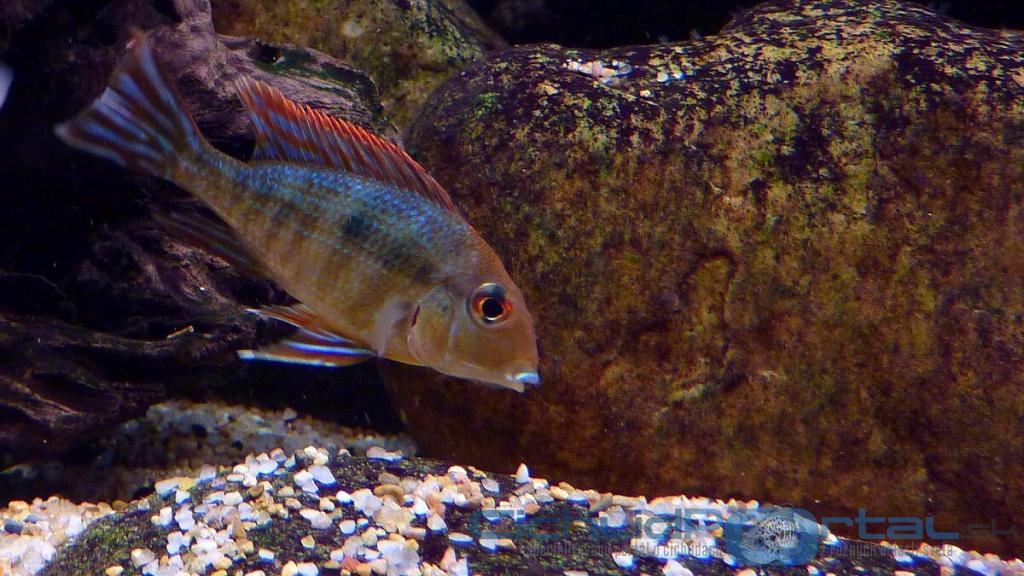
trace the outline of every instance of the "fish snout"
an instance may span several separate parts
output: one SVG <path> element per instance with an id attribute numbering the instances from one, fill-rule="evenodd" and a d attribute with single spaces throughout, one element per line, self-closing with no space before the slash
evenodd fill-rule
<path id="1" fill-rule="evenodd" d="M 515 373 L 511 377 L 511 379 L 518 391 L 522 392 L 529 387 L 537 387 L 540 383 L 540 378 L 537 372 L 533 371 L 523 371 Z"/>

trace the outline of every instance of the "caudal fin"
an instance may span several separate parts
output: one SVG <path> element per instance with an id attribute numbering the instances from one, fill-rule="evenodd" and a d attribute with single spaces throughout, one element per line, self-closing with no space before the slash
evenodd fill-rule
<path id="1" fill-rule="evenodd" d="M 0 62 L 0 107 L 2 107 L 6 99 L 12 80 L 12 72 Z"/>
<path id="2" fill-rule="evenodd" d="M 97 100 L 75 118 L 57 126 L 56 133 L 67 144 L 109 159 L 122 166 L 170 179 L 181 162 L 195 155 L 202 148 L 202 137 L 174 87 L 156 63 L 151 45 L 145 37 L 139 35 L 132 42 L 132 46 L 113 74 L 107 88 Z"/>

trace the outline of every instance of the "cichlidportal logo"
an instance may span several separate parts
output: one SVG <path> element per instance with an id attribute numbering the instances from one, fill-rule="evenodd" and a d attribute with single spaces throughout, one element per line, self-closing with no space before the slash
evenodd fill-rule
<path id="1" fill-rule="evenodd" d="M 813 560 L 816 555 L 823 536 L 822 528 L 809 513 L 801 509 L 775 506 L 734 512 L 723 525 L 726 551 L 737 559 L 741 565 L 786 565 L 805 564 Z"/>

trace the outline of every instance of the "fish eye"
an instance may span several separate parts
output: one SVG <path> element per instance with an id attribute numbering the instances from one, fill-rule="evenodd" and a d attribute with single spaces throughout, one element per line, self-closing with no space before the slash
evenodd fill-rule
<path id="1" fill-rule="evenodd" d="M 475 290 L 469 301 L 470 313 L 474 320 L 486 326 L 490 326 L 505 320 L 509 315 L 512 309 L 511 302 L 507 299 L 505 289 L 495 283 L 488 283 L 482 285 Z"/>

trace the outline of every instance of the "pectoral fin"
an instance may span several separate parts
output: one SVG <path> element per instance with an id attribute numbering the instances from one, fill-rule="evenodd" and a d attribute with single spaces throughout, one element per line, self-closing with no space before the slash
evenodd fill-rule
<path id="1" fill-rule="evenodd" d="M 212 216 L 208 216 L 197 213 L 170 213 L 154 212 L 154 219 L 173 235 L 199 247 L 221 258 L 246 275 L 256 278 L 265 278 L 267 275 L 262 265 L 248 249 L 243 242 L 226 223 Z"/>
<path id="2" fill-rule="evenodd" d="M 253 350 L 243 350 L 238 352 L 239 357 L 245 360 L 257 360 L 309 365 L 337 367 L 354 365 L 374 357 L 375 353 L 353 341 L 322 328 L 316 322 L 316 316 L 308 307 L 300 304 L 289 307 L 277 306 L 258 309 L 252 309 L 248 311 L 263 317 L 277 320 L 299 327 L 298 331 L 287 339 L 275 343 L 269 346 Z"/>

